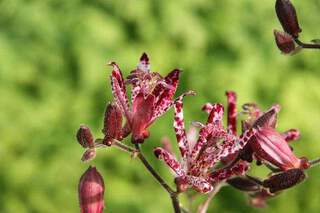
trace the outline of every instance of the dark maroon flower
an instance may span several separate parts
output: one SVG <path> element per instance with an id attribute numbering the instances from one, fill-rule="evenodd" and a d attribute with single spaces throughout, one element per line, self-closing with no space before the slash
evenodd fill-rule
<path id="1" fill-rule="evenodd" d="M 170 72 L 167 76 L 163 77 L 158 73 L 150 71 L 149 58 L 145 53 L 140 57 L 140 62 L 135 70 L 132 71 L 125 81 L 119 68 L 116 63 L 112 62 L 110 63 L 113 67 L 111 79 L 113 95 L 116 103 L 119 107 L 126 118 L 127 124 L 127 130 L 132 132 L 132 143 L 142 143 L 146 137 L 148 137 L 149 133 L 147 129 L 152 123 L 172 106 L 173 102 L 173 97 L 178 86 L 180 70 L 176 69 Z M 130 105 L 126 93 L 126 85 L 132 85 L 131 94 L 131 103 Z"/>
<path id="2" fill-rule="evenodd" d="M 277 115 L 280 109 L 279 105 L 275 105 L 266 112 L 256 119 L 252 127 L 257 130 L 254 137 L 253 136 L 250 144 L 256 158 L 265 162 L 267 162 L 285 171 L 286 170 L 297 168 L 304 169 L 308 167 L 308 164 L 305 158 L 298 158 L 293 152 L 286 140 L 295 139 L 298 137 L 284 137 L 288 132 L 283 135 L 275 130 L 277 119 Z M 292 129 L 290 132 L 292 133 Z"/>
<path id="3" fill-rule="evenodd" d="M 82 176 L 81 176 L 78 187 L 79 197 L 79 202 L 81 213 L 102 213 L 104 208 L 104 193 L 105 189 L 104 182 L 102 177 L 95 167 L 90 166 Z"/>
<path id="4" fill-rule="evenodd" d="M 194 136 L 194 130 L 189 131 L 188 135 L 186 134 L 183 117 L 183 106 L 182 97 L 175 101 L 174 106 L 175 113 L 174 118 L 174 128 L 176 135 L 176 137 L 182 159 L 179 162 L 173 154 L 160 147 L 156 148 L 154 152 L 157 158 L 163 160 L 174 172 L 176 176 L 175 180 L 178 190 L 182 191 L 186 189 L 186 185 L 190 186 L 197 191 L 203 193 L 207 193 L 214 189 L 215 185 L 235 175 L 243 175 L 248 168 L 247 162 L 242 161 L 228 168 L 219 169 L 213 172 L 211 171 L 222 159 L 234 154 L 244 147 L 247 142 L 254 133 L 250 130 L 246 131 L 239 138 L 230 131 L 223 128 L 222 122 L 224 110 L 222 104 L 206 104 L 203 108 L 209 115 L 206 125 L 198 122 L 193 124 L 200 127 L 198 140 Z M 235 129 L 231 126 L 234 122 L 229 125 L 230 129 Z"/>
<path id="5" fill-rule="evenodd" d="M 300 32 L 302 31 L 299 25 L 297 17 L 295 8 L 289 0 L 276 0 L 275 7 L 276 13 L 281 24 L 285 32 L 286 32 L 295 38 L 297 38 Z"/>
<path id="6" fill-rule="evenodd" d="M 285 32 L 281 32 L 276 30 L 274 30 L 275 41 L 276 41 L 277 46 L 282 53 L 287 54 L 292 53 L 295 49 L 295 43 L 293 37 L 289 34 Z"/>

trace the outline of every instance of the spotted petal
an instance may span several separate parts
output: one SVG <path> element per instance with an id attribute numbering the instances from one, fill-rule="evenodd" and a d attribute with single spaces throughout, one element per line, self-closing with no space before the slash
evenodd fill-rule
<path id="1" fill-rule="evenodd" d="M 166 150 L 160 147 L 158 147 L 154 149 L 154 153 L 157 158 L 162 160 L 179 176 L 185 176 L 185 173 L 182 168 L 180 164 L 174 156 Z"/>
<path id="2" fill-rule="evenodd" d="M 181 71 L 177 69 L 175 69 L 166 76 L 163 80 L 163 81 L 158 83 L 154 89 L 152 93 L 156 98 L 156 106 L 155 111 L 153 116 L 153 120 L 157 118 L 167 111 L 172 105 L 173 103 L 172 99 L 176 91 L 178 85 L 179 79 L 179 75 Z"/>
<path id="3" fill-rule="evenodd" d="M 126 90 L 122 73 L 118 66 L 115 62 L 111 62 L 110 64 L 113 68 L 112 75 L 110 76 L 111 80 L 111 83 L 112 91 L 115 101 L 118 105 L 120 108 L 122 112 L 126 117 L 129 123 L 131 119 L 131 113 L 129 107 L 128 99 L 126 94 Z"/>

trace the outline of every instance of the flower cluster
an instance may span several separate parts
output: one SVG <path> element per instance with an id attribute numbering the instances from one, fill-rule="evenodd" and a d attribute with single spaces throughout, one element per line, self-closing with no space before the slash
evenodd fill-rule
<path id="1" fill-rule="evenodd" d="M 180 71 L 176 68 L 163 78 L 159 73 L 150 71 L 149 57 L 144 53 L 141 57 L 138 66 L 125 79 L 116 62 L 111 62 L 112 70 L 110 78 L 114 100 L 107 105 L 104 116 L 102 132 L 104 136 L 100 139 L 95 140 L 88 126 L 81 125 L 76 136 L 79 143 L 85 150 L 81 160 L 85 161 L 92 160 L 96 155 L 96 148 L 115 146 L 132 154 L 133 157 L 138 157 L 152 175 L 170 195 L 176 213 L 181 211 L 177 196 L 191 188 L 200 193 L 216 193 L 222 186 L 229 185 L 248 194 L 252 205 L 258 207 L 265 206 L 266 200 L 299 183 L 306 178 L 304 171 L 320 161 L 310 161 L 304 157 L 297 157 L 289 143 L 300 138 L 300 132 L 296 129 L 290 129 L 284 132 L 276 131 L 277 117 L 281 107 L 277 103 L 264 112 L 254 103 L 243 104 L 243 112 L 237 114 L 237 97 L 235 92 L 231 91 L 226 92 L 227 100 L 227 125 L 223 124 L 224 108 L 221 103 L 207 103 L 201 108 L 208 116 L 205 123 L 197 122 L 192 122 L 188 132 L 186 131 L 183 110 L 183 101 L 185 96 L 196 95 L 193 91 L 186 92 L 174 99 L 174 95 L 177 89 Z M 172 189 L 160 176 L 147 160 L 141 151 L 140 146 L 149 135 L 148 127 L 157 119 L 172 107 L 174 108 L 173 128 L 175 133 L 180 155 L 179 160 L 171 149 L 171 144 L 168 139 L 164 140 L 162 147 L 157 147 L 153 150 L 156 157 L 161 160 L 173 171 L 176 190 Z M 79 188 L 79 196 L 81 212 L 86 213 L 96 212 L 101 213 L 104 207 L 104 183 L 102 177 L 95 167 L 90 167 L 80 179 Z M 272 172 L 265 178 L 259 178 L 247 174 L 254 160 L 259 165 L 264 165 Z M 298 27 L 291 22 L 291 28 L 284 28 L 297 37 Z M 133 146 L 127 145 L 121 141 L 131 134 Z M 245 119 L 241 121 L 241 133 L 237 127 L 239 114 L 245 115 Z M 281 16 L 283 21 L 286 17 L 295 17 L 288 12 L 287 16 Z M 292 10 L 292 6 L 282 5 L 287 10 Z M 131 96 L 130 102 L 127 93 L 129 87 Z M 205 204 L 200 212 L 205 212 Z"/>

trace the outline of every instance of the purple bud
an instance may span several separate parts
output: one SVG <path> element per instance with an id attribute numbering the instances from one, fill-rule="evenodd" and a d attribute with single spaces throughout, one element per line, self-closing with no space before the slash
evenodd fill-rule
<path id="1" fill-rule="evenodd" d="M 251 179 L 239 176 L 239 177 L 232 178 L 227 180 L 227 183 L 235 188 L 239 190 L 248 192 L 257 191 L 261 188 L 260 187 L 257 183 L 252 180 Z"/>
<path id="2" fill-rule="evenodd" d="M 102 177 L 95 167 L 91 166 L 90 166 L 82 176 L 81 176 L 78 187 L 79 198 L 80 210 L 81 213 L 102 213 L 104 208 L 104 190 L 105 190 L 103 178 Z"/>
<path id="3" fill-rule="evenodd" d="M 297 38 L 300 32 L 302 31 L 299 25 L 297 17 L 295 8 L 289 0 L 276 0 L 275 9 L 279 20 L 285 32 L 289 33 L 291 35 L 295 38 Z"/>
<path id="4" fill-rule="evenodd" d="M 305 179 L 306 177 L 302 169 L 292 169 L 281 173 L 274 175 L 263 181 L 263 186 L 269 188 L 270 192 L 272 193 L 285 189 L 289 188 L 299 183 Z"/>
<path id="5" fill-rule="evenodd" d="M 285 32 L 281 32 L 276 30 L 274 30 L 275 41 L 276 41 L 277 46 L 282 53 L 287 54 L 292 53 L 295 49 L 295 44 L 292 36 L 289 34 Z"/>
<path id="6" fill-rule="evenodd" d="M 112 139 L 122 140 L 122 114 L 119 108 L 116 104 L 108 104 L 106 108 L 104 120 L 104 127 L 102 131 L 105 135 L 104 142 L 102 142 L 106 145 L 111 145 Z"/>
<path id="7" fill-rule="evenodd" d="M 84 126 L 86 125 L 81 125 L 76 135 L 78 141 L 80 145 L 84 147 L 84 148 L 93 147 L 94 147 L 94 140 L 91 132 L 89 128 L 90 127 Z"/>
<path id="8" fill-rule="evenodd" d="M 91 160 L 95 158 L 96 156 L 96 149 L 94 148 L 90 148 L 86 150 L 82 156 L 81 160 L 84 162 L 90 161 Z"/>

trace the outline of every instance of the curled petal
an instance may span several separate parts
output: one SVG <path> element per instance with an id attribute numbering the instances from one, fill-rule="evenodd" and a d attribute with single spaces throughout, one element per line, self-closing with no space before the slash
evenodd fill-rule
<path id="1" fill-rule="evenodd" d="M 205 179 L 200 177 L 191 176 L 187 176 L 189 184 L 197 191 L 201 193 L 208 193 L 212 191 L 213 190 L 213 186 Z"/>
<path id="2" fill-rule="evenodd" d="M 158 147 L 154 149 L 154 153 L 157 158 L 164 161 L 178 176 L 185 176 L 185 174 L 180 164 L 174 156 L 170 153 L 164 149 L 160 147 Z"/>
<path id="3" fill-rule="evenodd" d="M 287 142 L 295 141 L 299 139 L 300 138 L 300 134 L 299 130 L 295 129 L 291 129 L 289 130 L 288 130 L 284 132 L 281 134 Z"/>
<path id="4" fill-rule="evenodd" d="M 235 135 L 237 134 L 237 121 L 236 119 L 237 115 L 236 102 L 237 100 L 236 93 L 232 91 L 227 91 L 226 94 L 227 95 L 228 109 L 227 123 L 228 129 L 229 130 Z"/>
<path id="5" fill-rule="evenodd" d="M 120 108 L 122 112 L 126 117 L 128 122 L 132 121 L 131 120 L 131 113 L 129 109 L 129 105 L 128 100 L 126 93 L 126 89 L 123 77 L 121 72 L 118 66 L 115 62 L 111 62 L 110 64 L 113 68 L 112 75 L 110 76 L 111 80 L 112 91 L 114 98 L 116 102 Z"/>

